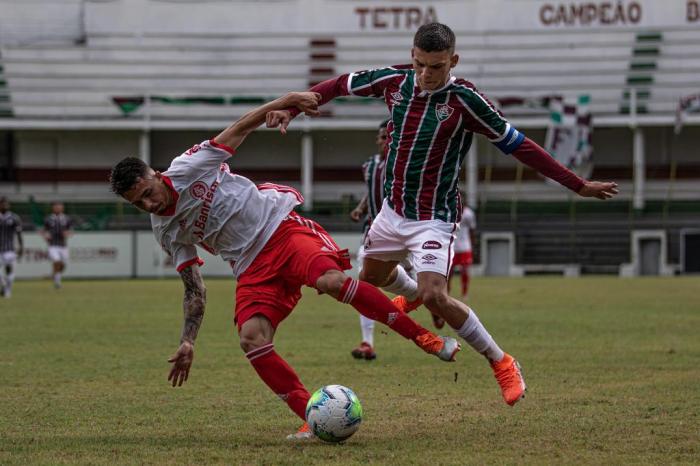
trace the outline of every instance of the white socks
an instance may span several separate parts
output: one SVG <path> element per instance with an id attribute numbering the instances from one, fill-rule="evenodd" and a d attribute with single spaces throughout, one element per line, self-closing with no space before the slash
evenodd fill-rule
<path id="1" fill-rule="evenodd" d="M 14 272 L 12 273 L 7 275 L 4 286 L 5 290 L 5 295 L 6 297 L 10 297 L 15 276 Z"/>
<path id="2" fill-rule="evenodd" d="M 473 348 L 478 352 L 486 357 L 491 361 L 497 362 L 504 358 L 504 352 L 498 346 L 478 318 L 474 311 L 471 308 L 467 319 L 464 323 L 461 328 L 457 329 L 457 333 Z"/>
<path id="3" fill-rule="evenodd" d="M 413 301 L 418 298 L 418 286 L 416 281 L 409 277 L 409 276 L 402 266 L 396 266 L 397 273 L 397 277 L 394 282 L 381 288 L 396 295 L 402 295 L 409 301 Z"/>
<path id="4" fill-rule="evenodd" d="M 373 337 L 373 333 L 375 321 L 360 314 L 360 319 L 362 334 L 362 341 L 367 343 L 371 346 L 374 347 Z"/>
<path id="5" fill-rule="evenodd" d="M 54 284 L 55 288 L 60 288 L 61 286 L 61 273 L 55 273 L 53 277 Z"/>

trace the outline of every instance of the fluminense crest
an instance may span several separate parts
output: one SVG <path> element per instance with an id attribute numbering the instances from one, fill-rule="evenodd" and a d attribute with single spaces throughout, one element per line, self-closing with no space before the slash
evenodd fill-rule
<path id="1" fill-rule="evenodd" d="M 449 118 L 452 114 L 454 110 L 453 108 L 446 104 L 437 104 L 435 108 L 436 116 L 437 117 L 439 121 L 443 121 Z"/>

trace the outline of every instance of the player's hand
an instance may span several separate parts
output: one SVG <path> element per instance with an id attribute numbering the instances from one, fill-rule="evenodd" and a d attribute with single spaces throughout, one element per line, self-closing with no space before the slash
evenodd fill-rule
<path id="1" fill-rule="evenodd" d="M 183 382 L 187 380 L 194 355 L 193 345 L 185 340 L 180 346 L 176 352 L 168 360 L 169 363 L 174 363 L 168 377 L 168 381 L 171 381 L 173 387 L 178 386 L 182 386 Z"/>
<path id="2" fill-rule="evenodd" d="M 286 130 L 291 120 L 291 113 L 286 110 L 278 110 L 274 111 L 271 111 L 266 114 L 266 128 L 279 128 L 282 135 L 286 134 Z"/>
<path id="3" fill-rule="evenodd" d="M 618 186 L 616 182 L 609 182 L 587 181 L 584 185 L 578 192 L 579 195 L 583 197 L 594 197 L 603 200 L 610 199 L 619 193 Z"/>
<path id="4" fill-rule="evenodd" d="M 357 209 L 353 209 L 350 213 L 350 216 L 351 220 L 355 222 L 359 222 L 360 221 L 362 217 L 362 213 L 361 210 L 356 208 Z"/>
<path id="5" fill-rule="evenodd" d="M 321 114 L 318 108 L 321 98 L 321 94 L 314 92 L 294 92 L 289 94 L 292 104 L 298 108 L 302 112 L 309 116 L 317 116 Z"/>

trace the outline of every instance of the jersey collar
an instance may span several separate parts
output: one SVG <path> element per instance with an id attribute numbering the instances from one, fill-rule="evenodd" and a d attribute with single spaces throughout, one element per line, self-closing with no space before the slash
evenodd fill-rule
<path id="1" fill-rule="evenodd" d="M 417 95 L 420 97 L 426 97 L 430 95 L 438 93 L 446 89 L 453 84 L 456 79 L 456 77 L 452 75 L 450 75 L 450 76 L 445 84 L 440 88 L 433 90 L 421 90 L 419 94 Z"/>
<path id="2" fill-rule="evenodd" d="M 162 179 L 168 188 L 172 196 L 173 201 L 171 205 L 161 214 L 158 216 L 170 216 L 174 215 L 176 208 L 177 203 L 179 199 L 179 194 L 175 189 L 171 180 L 168 176 L 162 174 Z"/>

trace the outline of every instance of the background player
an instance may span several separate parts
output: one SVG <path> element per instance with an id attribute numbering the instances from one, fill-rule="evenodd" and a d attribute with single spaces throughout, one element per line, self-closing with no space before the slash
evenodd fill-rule
<path id="1" fill-rule="evenodd" d="M 162 173 L 153 170 L 140 159 L 127 157 L 113 168 L 111 176 L 112 190 L 140 209 L 150 212 L 153 232 L 165 251 L 171 255 L 185 287 L 183 304 L 185 320 L 179 347 L 169 361 L 173 364 L 168 379 L 178 386 L 187 380 L 194 355 L 194 345 L 205 311 L 206 293 L 199 267 L 203 262 L 197 256 L 196 245 L 229 261 L 237 278 L 235 320 L 239 331 L 240 344 L 251 364 L 263 381 L 303 420 L 310 395 L 293 369 L 275 352 L 273 338 L 279 323 L 289 315 L 301 297 L 301 285 L 310 286 L 354 307 L 364 315 L 387 325 L 401 335 L 415 342 L 421 349 L 446 361 L 453 360 L 459 346 L 455 339 L 436 336 L 399 311 L 382 292 L 370 284 L 349 278 L 342 271 L 350 267 L 347 251 L 341 251 L 321 226 L 294 213 L 292 209 L 303 201 L 300 194 L 292 188 L 266 183 L 256 187 L 248 178 L 231 173 L 225 162 L 250 132 L 264 122 L 266 112 L 292 105 L 308 113 L 317 114 L 318 95 L 313 93 L 292 93 L 251 111 L 210 141 L 204 141 L 174 159 L 166 172 Z M 293 438 L 307 438 L 311 435 L 305 423 Z"/>
<path id="2" fill-rule="evenodd" d="M 52 205 L 52 211 L 45 219 L 42 234 L 48 245 L 48 254 L 49 258 L 52 262 L 52 272 L 54 287 L 58 290 L 61 286 L 62 274 L 64 271 L 69 258 L 69 253 L 67 245 L 67 241 L 72 232 L 72 220 L 68 216 L 64 214 L 64 205 L 60 202 L 54 202 Z"/>
<path id="3" fill-rule="evenodd" d="M 475 242 L 476 217 L 471 207 L 465 206 L 462 212 L 462 214 L 456 234 L 454 245 L 454 256 L 450 273 L 447 284 L 449 293 L 451 286 L 451 280 L 455 272 L 455 269 L 459 269 L 461 288 L 461 294 L 464 299 L 467 296 L 470 278 L 469 273 L 469 268 L 473 261 L 473 253 L 472 249 Z"/>
<path id="4" fill-rule="evenodd" d="M 17 258 L 21 258 L 23 254 L 23 249 L 22 226 L 20 217 L 9 210 L 10 206 L 9 202 L 4 196 L 0 200 L 0 266 L 2 269 L 0 272 L 0 294 L 7 298 L 11 297 L 12 287 L 14 280 L 14 268 Z M 17 240 L 18 247 L 15 253 L 15 236 Z"/>
<path id="5" fill-rule="evenodd" d="M 377 153 L 371 156 L 362 166 L 362 170 L 367 189 L 366 194 L 350 214 L 351 220 L 358 222 L 364 218 L 362 241 L 357 253 L 357 260 L 360 265 L 360 272 L 364 258 L 364 243 L 373 219 L 377 216 L 382 206 L 384 195 L 383 183 L 384 185 L 388 135 L 387 126 L 390 120 L 386 120 L 379 125 L 376 137 Z M 352 356 L 358 359 L 372 360 L 376 358 L 373 336 L 374 332 L 374 321 L 360 314 L 360 320 L 362 339 L 361 343 L 351 351 Z M 402 273 L 406 273 L 410 276 L 414 269 L 409 260 L 403 260 L 397 269 Z M 439 316 L 432 314 L 435 326 L 439 329 L 444 326 L 444 320 Z M 417 291 L 406 298 L 414 301 L 418 296 Z"/>
<path id="6" fill-rule="evenodd" d="M 338 96 L 354 95 L 384 99 L 392 116 L 388 129 L 390 135 L 385 184 L 385 205 L 370 228 L 365 245 L 365 257 L 361 279 L 403 296 L 411 295 L 418 288 L 419 300 L 404 303 L 403 309 L 407 311 L 423 303 L 433 312 L 441 316 L 478 352 L 487 357 L 507 404 L 512 405 L 524 396 L 526 387 L 517 361 L 499 347 L 472 310 L 463 303 L 449 296 L 446 286 L 451 261 L 453 234 L 460 215 L 457 181 L 460 167 L 470 146 L 474 132 L 482 134 L 501 150 L 582 196 L 606 199 L 617 194 L 617 184 L 583 180 L 558 162 L 539 146 L 514 128 L 470 82 L 452 76 L 451 72 L 460 58 L 455 52 L 455 35 L 449 27 L 436 22 L 419 27 L 411 50 L 412 66 L 390 67 L 342 75 L 317 84 L 311 90 L 322 94 L 321 105 Z M 267 114 L 267 127 L 280 127 L 283 134 L 291 119 L 299 113 L 292 108 Z M 418 273 L 418 283 L 400 274 L 396 265 L 409 253 Z"/>
<path id="7" fill-rule="evenodd" d="M 355 208 L 351 211 L 350 216 L 355 223 L 364 219 L 362 241 L 357 253 L 357 261 L 361 265 L 364 259 L 364 241 L 372 221 L 377 216 L 383 200 L 384 169 L 386 160 L 387 137 L 387 128 L 388 120 L 384 120 L 380 125 L 377 132 L 375 142 L 377 146 L 377 153 L 369 157 L 362 165 L 363 177 L 367 188 L 367 192 Z M 361 343 L 351 351 L 352 356 L 358 359 L 372 360 L 376 358 L 373 336 L 374 332 L 374 321 L 360 314 L 360 320 L 362 339 Z"/>

